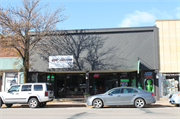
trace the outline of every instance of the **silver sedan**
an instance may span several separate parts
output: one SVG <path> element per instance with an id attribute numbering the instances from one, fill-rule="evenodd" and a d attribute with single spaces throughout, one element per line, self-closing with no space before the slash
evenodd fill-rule
<path id="1" fill-rule="evenodd" d="M 150 92 L 147 92 L 143 90 L 137 88 L 131 87 L 118 87 L 110 90 L 103 94 L 94 95 L 89 97 L 88 98 L 86 103 L 88 104 L 86 105 L 91 105 L 95 107 L 96 108 L 100 108 L 104 106 L 105 105 L 135 105 L 135 107 L 140 108 L 144 107 L 147 104 L 155 103 L 156 101 L 156 99 L 154 97 L 154 93 Z"/>

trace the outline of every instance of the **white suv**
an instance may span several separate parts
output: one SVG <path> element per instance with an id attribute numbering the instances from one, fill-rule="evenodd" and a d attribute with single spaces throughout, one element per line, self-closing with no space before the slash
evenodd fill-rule
<path id="1" fill-rule="evenodd" d="M 43 107 L 46 105 L 46 102 L 53 101 L 54 97 L 54 93 L 53 93 L 51 85 L 47 83 L 23 83 L 25 84 L 20 84 L 12 85 L 9 89 L 8 91 L 4 92 L 0 92 L 0 108 L 4 103 L 7 107 L 11 107 L 14 104 L 26 104 L 28 103 L 30 108 Z"/>

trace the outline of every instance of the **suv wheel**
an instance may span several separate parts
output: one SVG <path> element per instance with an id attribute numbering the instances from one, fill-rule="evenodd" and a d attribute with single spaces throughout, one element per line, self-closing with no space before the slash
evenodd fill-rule
<path id="1" fill-rule="evenodd" d="M 35 98 L 31 98 L 28 103 L 30 108 L 37 108 L 39 104 L 39 101 Z"/>
<path id="2" fill-rule="evenodd" d="M 42 102 L 44 103 L 39 103 L 39 107 L 44 107 L 46 104 L 46 102 Z"/>
<path id="3" fill-rule="evenodd" d="M 8 106 L 8 108 L 12 107 L 13 104 L 5 104 L 7 108 Z"/>
<path id="4" fill-rule="evenodd" d="M 0 97 L 0 109 L 1 107 L 3 102 L 2 101 Z"/>

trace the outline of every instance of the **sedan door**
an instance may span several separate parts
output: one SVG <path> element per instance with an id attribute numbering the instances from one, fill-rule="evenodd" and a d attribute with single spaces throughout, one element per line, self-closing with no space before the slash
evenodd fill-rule
<path id="1" fill-rule="evenodd" d="M 19 93 L 20 85 L 14 85 L 16 86 L 12 86 L 7 92 L 8 93 L 4 93 L 3 98 L 4 96 L 5 103 L 18 103 L 19 101 Z"/>
<path id="2" fill-rule="evenodd" d="M 134 103 L 134 102 L 135 97 L 136 99 L 137 91 L 132 88 L 123 88 L 122 91 L 120 100 L 120 104 L 123 105 L 130 105 Z"/>
<path id="3" fill-rule="evenodd" d="M 116 89 L 113 89 L 108 92 L 104 97 L 104 98 L 106 105 L 120 105 L 120 92 L 121 92 L 120 88 Z"/>

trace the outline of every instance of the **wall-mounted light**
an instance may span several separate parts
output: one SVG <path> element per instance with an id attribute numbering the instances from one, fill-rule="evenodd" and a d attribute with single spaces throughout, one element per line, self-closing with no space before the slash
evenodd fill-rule
<path id="1" fill-rule="evenodd" d="M 89 72 L 87 71 L 86 71 L 86 78 L 87 80 L 89 76 Z"/>
<path id="2" fill-rule="evenodd" d="M 157 80 L 159 78 L 159 74 L 157 72 L 156 76 Z"/>

